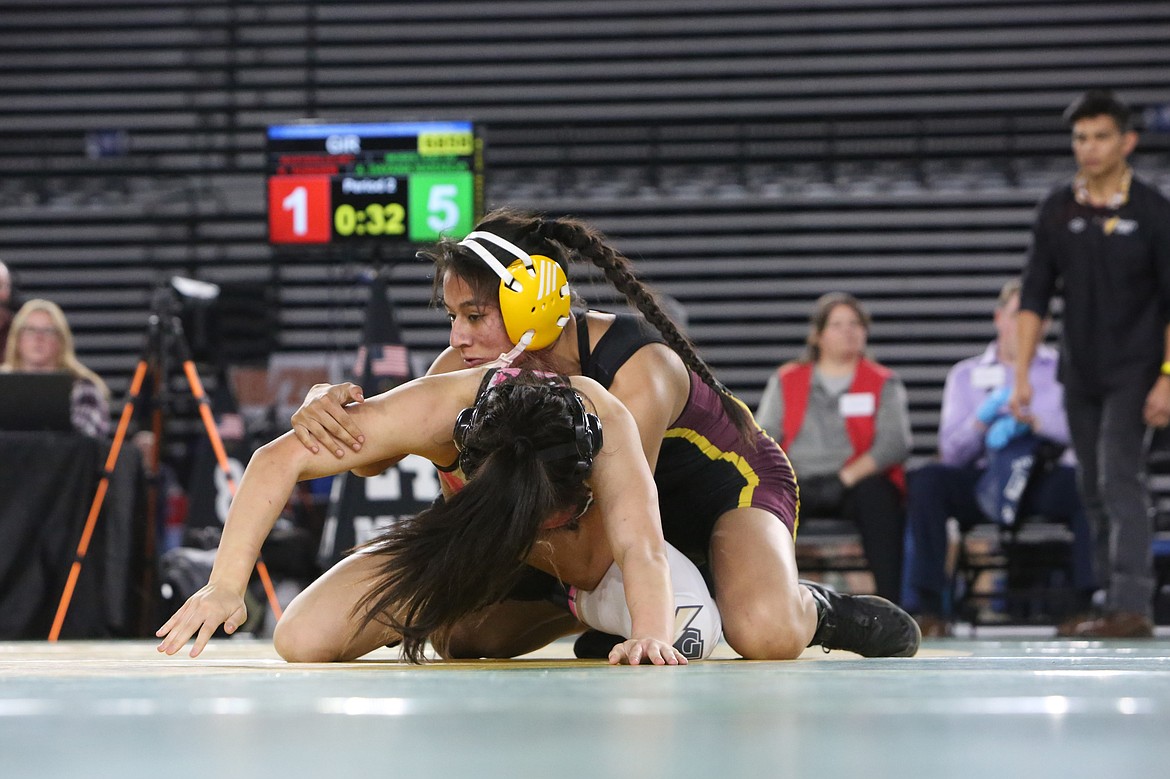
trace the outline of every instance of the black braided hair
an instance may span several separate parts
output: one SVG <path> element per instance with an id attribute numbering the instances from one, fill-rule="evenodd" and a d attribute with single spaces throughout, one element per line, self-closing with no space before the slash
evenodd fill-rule
<path id="1" fill-rule="evenodd" d="M 745 442 L 751 443 L 755 426 L 747 409 L 715 376 L 692 342 L 667 315 L 654 291 L 637 278 L 631 261 L 612 247 L 600 231 L 580 220 L 569 217 L 552 218 L 513 209 L 499 209 L 487 214 L 474 229 L 488 231 L 508 239 L 530 253 L 543 254 L 557 260 L 563 266 L 574 260 L 588 261 L 603 271 L 607 279 L 660 333 L 668 345 L 702 381 L 717 392 L 722 406 Z"/>
<path id="2" fill-rule="evenodd" d="M 403 636 L 402 652 L 409 662 L 422 662 L 426 641 L 481 609 L 505 598 L 522 573 L 522 564 L 537 543 L 543 522 L 558 512 L 586 504 L 592 463 L 581 469 L 575 450 L 548 459 L 541 452 L 577 442 L 573 408 L 567 392 L 549 386 L 549 378 L 524 372 L 484 394 L 476 405 L 477 413 L 464 439 L 460 462 L 468 479 L 466 485 L 451 497 L 394 524 L 361 548 L 376 556 L 379 568 L 368 588 L 351 612 L 365 626 L 378 621 Z"/>

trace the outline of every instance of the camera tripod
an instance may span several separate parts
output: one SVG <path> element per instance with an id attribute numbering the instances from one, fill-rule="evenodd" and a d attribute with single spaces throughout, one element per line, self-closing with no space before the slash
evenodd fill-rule
<path id="1" fill-rule="evenodd" d="M 148 375 L 152 377 L 156 399 L 165 390 L 171 352 L 177 354 L 220 470 L 224 473 L 231 496 L 236 495 L 236 485 L 231 473 L 227 456 L 186 339 L 173 295 L 166 289 L 157 292 L 149 318 L 144 348 L 136 367 L 111 447 L 86 520 L 48 638 L 51 643 L 58 640 L 108 489 L 109 483 Z M 256 569 L 274 614 L 278 620 L 282 613 L 270 575 L 262 559 L 257 558 Z M 147 512 L 146 551 L 148 558 L 153 554 L 157 506 L 157 497 L 152 489 Z M 153 411 L 153 425 L 156 436 L 156 444 L 152 458 L 152 470 L 157 474 L 164 403 L 156 402 Z"/>

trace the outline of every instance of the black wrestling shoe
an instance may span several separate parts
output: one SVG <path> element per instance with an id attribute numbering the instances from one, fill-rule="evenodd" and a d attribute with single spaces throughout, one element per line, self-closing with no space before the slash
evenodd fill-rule
<path id="1" fill-rule="evenodd" d="M 802 580 L 799 583 L 808 588 L 816 601 L 818 610 L 818 626 L 809 646 L 820 645 L 827 651 L 831 649 L 842 649 L 867 657 L 910 657 L 916 654 L 920 646 L 921 634 L 919 626 L 909 614 L 891 602 L 878 596 L 840 594 L 823 584 Z"/>
<path id="2" fill-rule="evenodd" d="M 574 644 L 574 655 L 579 659 L 607 659 L 614 646 L 625 641 L 624 637 L 606 633 L 592 629 L 588 629 L 577 638 Z"/>

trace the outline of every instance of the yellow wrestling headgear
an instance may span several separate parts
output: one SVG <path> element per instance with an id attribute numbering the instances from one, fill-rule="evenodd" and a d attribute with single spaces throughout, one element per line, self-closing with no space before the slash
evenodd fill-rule
<path id="1" fill-rule="evenodd" d="M 541 255 L 530 255 L 514 244 L 490 232 L 474 231 L 458 244 L 472 250 L 500 277 L 499 304 L 503 321 L 510 340 L 517 345 L 528 330 L 534 332 L 529 348 L 541 349 L 551 345 L 557 338 L 569 320 L 571 300 L 569 287 L 564 269 L 551 258 Z M 493 243 L 511 253 L 516 259 L 506 267 L 481 242 Z"/>

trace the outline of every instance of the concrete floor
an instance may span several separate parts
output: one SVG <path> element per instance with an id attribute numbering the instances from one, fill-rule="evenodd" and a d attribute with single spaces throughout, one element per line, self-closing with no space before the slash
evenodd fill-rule
<path id="1" fill-rule="evenodd" d="M 266 640 L 215 641 L 201 658 L 161 657 L 149 642 L 0 643 L 0 777 L 343 777 L 363 775 L 461 777 L 852 777 L 1155 777 L 1170 773 L 1170 641 L 1072 642 L 1009 636 L 997 639 L 928 641 L 914 659 L 866 660 L 846 653 L 809 650 L 798 662 L 743 662 L 720 646 L 715 659 L 677 668 L 625 668 L 572 659 L 567 641 L 518 660 L 402 665 L 388 649 L 349 664 L 291 666 L 279 660 Z"/>

